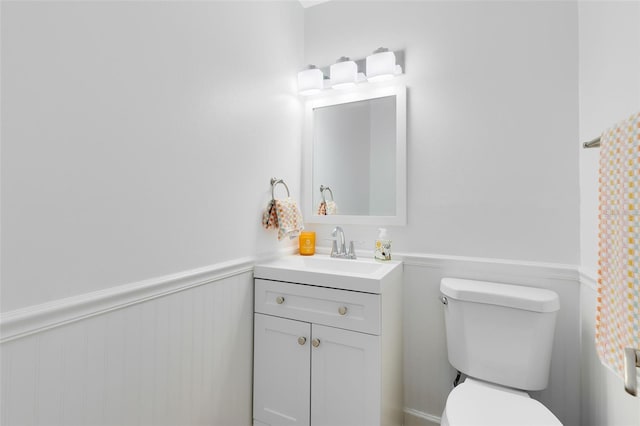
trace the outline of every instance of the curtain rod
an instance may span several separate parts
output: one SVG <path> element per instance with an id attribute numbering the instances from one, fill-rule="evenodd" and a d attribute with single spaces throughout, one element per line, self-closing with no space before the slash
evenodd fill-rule
<path id="1" fill-rule="evenodd" d="M 583 148 L 596 148 L 600 147 L 600 137 L 598 137 L 588 142 L 584 142 L 583 144 Z"/>

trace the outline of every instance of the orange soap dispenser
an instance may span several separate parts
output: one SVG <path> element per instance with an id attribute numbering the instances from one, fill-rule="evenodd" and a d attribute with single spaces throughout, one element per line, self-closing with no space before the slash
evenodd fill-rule
<path id="1" fill-rule="evenodd" d="M 300 255 L 315 255 L 315 238 L 316 234 L 312 231 L 304 231 L 300 233 L 299 240 L 299 251 Z"/>

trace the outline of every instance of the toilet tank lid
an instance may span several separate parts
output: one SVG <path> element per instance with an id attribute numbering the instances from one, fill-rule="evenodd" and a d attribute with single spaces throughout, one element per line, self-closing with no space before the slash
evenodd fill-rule
<path id="1" fill-rule="evenodd" d="M 558 311 L 560 306 L 558 294 L 553 291 L 546 289 L 517 285 L 453 278 L 443 278 L 441 281 L 440 290 L 445 296 L 457 300 L 479 303 L 496 305 L 538 312 L 553 312 Z"/>

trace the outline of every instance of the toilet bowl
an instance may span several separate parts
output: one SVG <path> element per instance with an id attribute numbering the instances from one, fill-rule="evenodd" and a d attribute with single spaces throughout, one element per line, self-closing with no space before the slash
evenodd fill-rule
<path id="1" fill-rule="evenodd" d="M 547 407 L 530 397 L 527 391 L 538 391 L 546 388 L 548 383 L 556 317 L 559 306 L 559 296 L 551 290 L 532 287 L 444 277 L 441 282 L 441 300 L 444 306 L 448 358 L 451 365 L 467 376 L 466 380 L 451 391 L 447 399 L 441 423 L 445 426 L 557 426 L 562 424 Z"/>
<path id="2" fill-rule="evenodd" d="M 453 389 L 448 397 L 441 421 L 441 426 L 561 426 L 562 424 L 544 405 L 529 396 L 526 392 L 514 390 L 474 379 L 468 377 L 464 382 Z"/>

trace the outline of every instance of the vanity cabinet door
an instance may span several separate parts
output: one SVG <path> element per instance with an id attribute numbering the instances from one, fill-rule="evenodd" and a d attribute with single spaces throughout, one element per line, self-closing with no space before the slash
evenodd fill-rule
<path id="1" fill-rule="evenodd" d="M 313 324 L 312 330 L 311 369 L 311 426 L 368 426 L 380 424 L 381 379 L 380 372 L 380 337 L 372 335 Z"/>
<path id="2" fill-rule="evenodd" d="M 255 313 L 254 323 L 254 383 L 253 416 L 256 421 L 255 424 L 308 426 L 310 421 L 310 366 L 311 324 L 303 322 Z"/>

